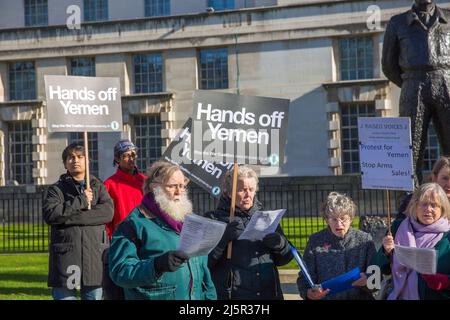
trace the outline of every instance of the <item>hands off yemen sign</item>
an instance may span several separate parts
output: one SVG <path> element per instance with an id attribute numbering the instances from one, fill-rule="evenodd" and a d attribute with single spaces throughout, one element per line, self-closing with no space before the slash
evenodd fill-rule
<path id="1" fill-rule="evenodd" d="M 406 117 L 395 118 L 358 117 L 358 124 L 359 143 L 362 189 L 378 189 L 411 191 L 414 189 L 413 182 L 413 172 L 410 119 Z"/>
<path id="2" fill-rule="evenodd" d="M 122 131 L 122 114 L 120 88 L 119 78 L 93 77 L 63 76 L 46 75 L 44 78 L 46 91 L 48 128 L 49 132 L 84 132 L 82 131 L 95 132 Z"/>
<path id="3" fill-rule="evenodd" d="M 222 192 L 222 183 L 227 171 L 233 168 L 233 163 L 212 163 L 205 160 L 191 160 L 191 134 L 192 120 L 190 117 L 180 130 L 178 134 L 166 150 L 162 156 L 163 159 L 178 165 L 188 178 L 210 193 L 213 197 L 219 197 Z"/>
<path id="4" fill-rule="evenodd" d="M 287 134 L 288 114 L 290 101 L 286 99 L 248 96 L 207 91 L 195 91 L 194 98 L 192 141 L 192 159 L 199 160 L 206 160 L 212 163 L 231 163 L 235 161 L 240 164 L 248 164 L 268 166 L 281 166 L 284 162 L 284 152 Z"/>

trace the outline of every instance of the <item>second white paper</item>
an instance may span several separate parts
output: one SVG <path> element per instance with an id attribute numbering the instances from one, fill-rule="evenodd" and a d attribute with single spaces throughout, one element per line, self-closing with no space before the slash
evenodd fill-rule
<path id="1" fill-rule="evenodd" d="M 416 271 L 421 274 L 436 274 L 436 252 L 434 249 L 409 247 L 399 245 L 395 245 L 394 251 L 396 256 L 401 264 Z"/>
<path id="2" fill-rule="evenodd" d="M 280 210 L 264 211 L 258 211 L 253 214 L 247 226 L 244 231 L 237 240 L 262 240 L 267 234 L 275 232 L 278 225 L 282 217 L 286 211 L 286 209 L 278 209 Z"/>

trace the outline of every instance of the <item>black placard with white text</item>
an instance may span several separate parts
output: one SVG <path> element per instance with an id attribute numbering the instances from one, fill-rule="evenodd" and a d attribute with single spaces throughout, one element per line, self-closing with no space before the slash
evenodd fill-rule
<path id="1" fill-rule="evenodd" d="M 287 135 L 289 100 L 285 99 L 237 95 L 235 94 L 206 91 L 196 91 L 194 95 L 194 101 L 191 149 L 191 158 L 197 160 L 206 160 L 212 163 L 227 162 L 227 163 L 235 161 L 239 164 L 244 164 L 270 166 L 281 166 L 284 162 L 284 152 Z"/>
<path id="2" fill-rule="evenodd" d="M 184 174 L 192 181 L 207 191 L 214 197 L 219 197 L 222 192 L 222 183 L 226 172 L 234 167 L 232 163 L 212 163 L 205 160 L 191 160 L 191 132 L 192 120 L 190 117 L 180 130 L 177 136 L 175 137 L 162 156 L 163 159 L 179 165 Z"/>

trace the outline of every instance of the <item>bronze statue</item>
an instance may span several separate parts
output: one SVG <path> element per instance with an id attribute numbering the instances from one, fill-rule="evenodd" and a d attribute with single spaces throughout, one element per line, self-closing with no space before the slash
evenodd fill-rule
<path id="1" fill-rule="evenodd" d="M 401 88 L 401 94 L 399 108 L 400 116 L 406 116 L 411 118 L 411 125 L 413 149 L 413 163 L 415 168 L 414 181 L 416 188 L 422 181 L 422 167 L 428 128 L 431 118 L 433 123 L 444 155 L 450 155 L 450 10 L 440 8 L 431 0 L 415 0 L 415 4 L 406 12 L 392 17 L 388 24 L 385 34 L 383 47 L 382 64 L 383 71 L 387 78 Z"/>

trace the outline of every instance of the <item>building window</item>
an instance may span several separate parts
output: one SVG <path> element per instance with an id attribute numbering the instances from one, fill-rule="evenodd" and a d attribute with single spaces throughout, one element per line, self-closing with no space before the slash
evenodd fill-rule
<path id="1" fill-rule="evenodd" d="M 84 21 L 97 21 L 108 20 L 108 0 L 84 0 Z"/>
<path id="2" fill-rule="evenodd" d="M 440 156 L 440 148 L 437 136 L 434 127 L 433 123 L 431 121 L 428 131 L 426 147 L 424 157 L 423 167 L 423 171 L 427 172 L 431 172 L 433 166 L 436 161 Z"/>
<path id="3" fill-rule="evenodd" d="M 35 69 L 34 62 L 18 62 L 9 64 L 9 88 L 10 100 L 32 100 L 36 99 L 36 84 Z"/>
<path id="4" fill-rule="evenodd" d="M 208 7 L 212 7 L 213 9 L 217 11 L 222 10 L 234 9 L 235 7 L 235 1 L 233 0 L 208 0 Z"/>
<path id="5" fill-rule="evenodd" d="M 98 178 L 99 167 L 98 169 L 98 132 L 88 132 L 89 161 L 89 165 L 90 173 Z M 79 143 L 84 145 L 84 133 L 75 132 L 71 132 L 69 135 L 69 144 L 74 143 Z M 112 161 L 111 164 L 112 166 Z"/>
<path id="6" fill-rule="evenodd" d="M 170 15 L 170 0 L 145 0 L 145 16 L 148 17 L 159 16 L 163 16 Z"/>
<path id="7" fill-rule="evenodd" d="M 94 77 L 95 75 L 95 58 L 87 58 L 80 57 L 76 58 L 72 58 L 70 61 L 70 75 L 77 76 L 90 76 Z"/>
<path id="8" fill-rule="evenodd" d="M 366 103 L 355 103 L 341 104 L 340 113 L 341 111 L 341 134 L 342 166 L 342 174 L 356 173 L 360 172 L 359 156 L 358 133 L 357 121 L 358 117 L 375 117 L 375 106 L 374 102 L 368 102 Z"/>
<path id="9" fill-rule="evenodd" d="M 139 115 L 133 116 L 133 137 L 139 151 L 139 155 L 137 162 L 138 169 L 145 172 L 149 165 L 161 157 L 161 148 L 162 144 L 161 133 L 161 122 L 159 114 L 153 115 Z"/>
<path id="10" fill-rule="evenodd" d="M 25 10 L 25 26 L 31 26 L 48 25 L 48 7 L 47 0 L 25 0 L 24 4 Z"/>
<path id="11" fill-rule="evenodd" d="M 31 121 L 16 121 L 8 123 L 8 135 L 10 175 L 9 180 L 15 180 L 20 184 L 32 184 L 33 182 L 32 172 L 33 168 L 32 153 L 33 148 L 32 141 L 32 128 Z"/>
<path id="12" fill-rule="evenodd" d="M 218 49 L 205 49 L 200 51 L 200 89 L 221 89 L 228 88 L 228 53 L 227 48 L 220 48 Z"/>
<path id="13" fill-rule="evenodd" d="M 141 54 L 133 56 L 134 76 L 134 89 L 135 93 L 141 93 L 162 92 L 163 88 L 162 79 L 162 58 L 161 54 Z"/>
<path id="14" fill-rule="evenodd" d="M 341 80 L 346 80 L 369 79 L 373 78 L 373 41 L 372 37 L 355 37 L 351 38 L 339 39 L 340 74 L 341 76 Z"/>

